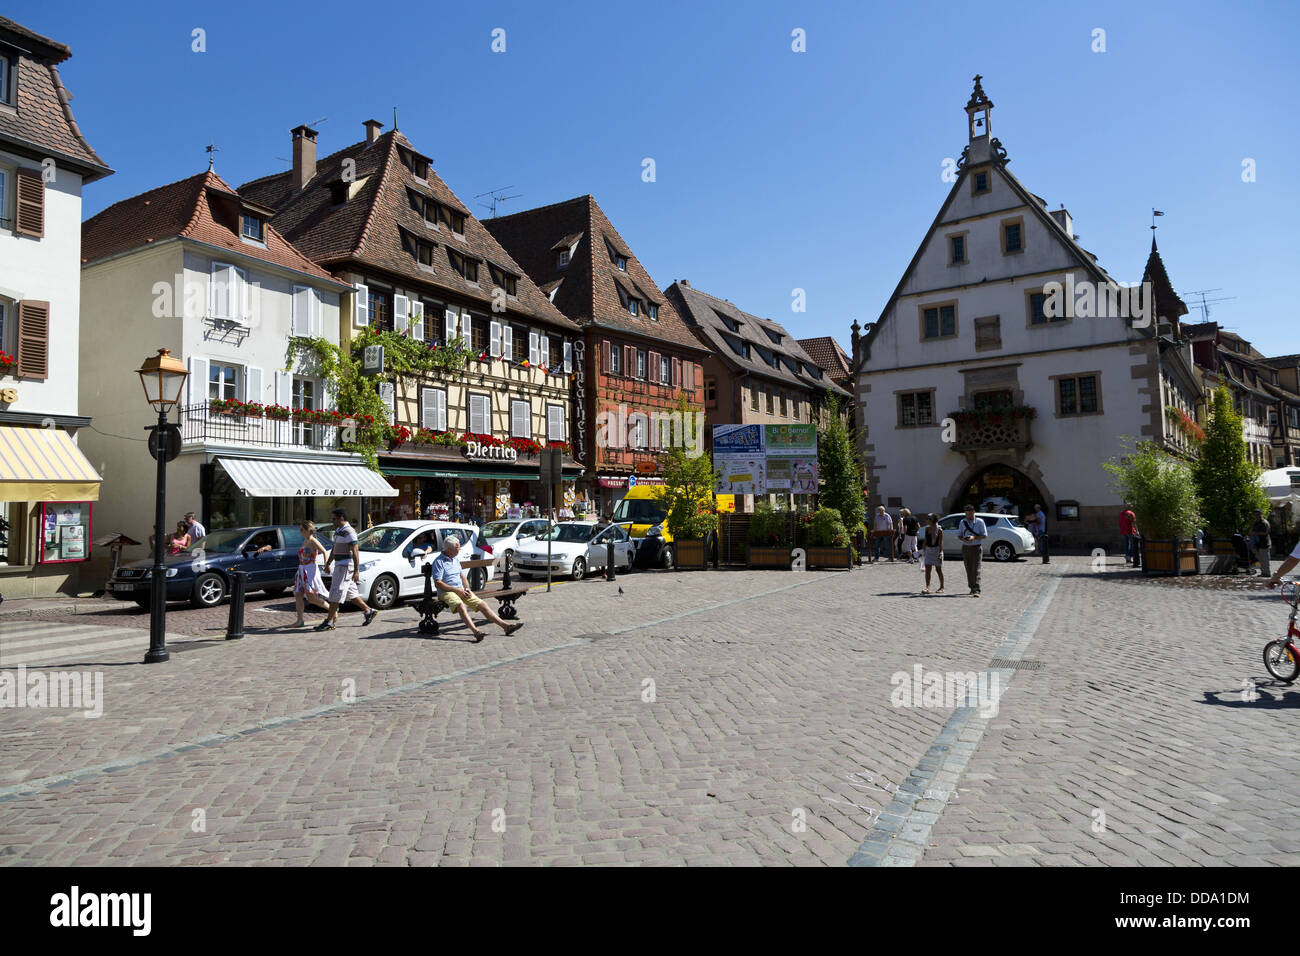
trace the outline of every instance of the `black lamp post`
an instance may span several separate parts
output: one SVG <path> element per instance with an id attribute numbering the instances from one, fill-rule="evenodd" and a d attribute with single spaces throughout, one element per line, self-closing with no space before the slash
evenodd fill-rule
<path id="1" fill-rule="evenodd" d="M 148 401 L 158 412 L 157 424 L 148 430 L 154 431 L 157 467 L 154 555 L 151 585 L 150 645 L 144 663 L 166 662 L 170 657 L 165 645 L 165 569 L 163 563 L 165 527 L 165 472 L 169 446 L 167 413 L 178 402 L 188 374 L 185 364 L 171 355 L 166 348 L 145 360 L 138 372 Z"/>

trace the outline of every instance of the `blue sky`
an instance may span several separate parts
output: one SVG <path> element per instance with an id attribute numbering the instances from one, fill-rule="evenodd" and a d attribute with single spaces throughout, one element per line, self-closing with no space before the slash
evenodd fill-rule
<path id="1" fill-rule="evenodd" d="M 474 194 L 510 185 L 506 213 L 592 192 L 660 287 L 678 278 L 783 323 L 798 337 L 832 334 L 847 347 L 850 322 L 876 319 L 950 186 L 940 178 L 943 159 L 958 156 L 966 140 L 964 106 L 977 71 L 994 103 L 993 126 L 1018 177 L 1053 208 L 1065 203 L 1083 243 L 1119 281 L 1139 280 L 1150 244 L 1150 208 L 1164 210 L 1157 238 L 1178 290 L 1218 289 L 1210 316 L 1272 354 L 1300 352 L 1296 305 L 1285 284 L 1300 271 L 1292 220 L 1300 209 L 1300 186 L 1290 168 L 1300 156 L 1295 90 L 1300 87 L 1300 6 L 1293 4 L 1144 3 L 925 5 L 858 3 L 432 3 L 269 4 L 56 4 L 11 0 L 5 15 L 71 46 L 74 56 L 61 68 L 81 130 L 117 173 L 85 190 L 85 213 L 206 168 L 205 144 L 216 141 L 216 170 L 233 185 L 286 167 L 292 126 L 319 121 L 321 155 L 361 139 L 363 119 L 393 119 L 476 213 Z M 807 312 L 791 312 L 793 288 L 806 289 Z M 793 29 L 806 30 L 806 53 L 791 51 Z M 505 29 L 506 52 L 491 52 L 492 30 Z M 206 52 L 191 51 L 194 28 L 206 30 Z M 656 182 L 641 181 L 645 157 L 656 160 Z M 1242 161 L 1255 160 L 1256 182 L 1242 182 Z M 1092 52 L 1095 28 L 1105 29 L 1106 52 Z"/>

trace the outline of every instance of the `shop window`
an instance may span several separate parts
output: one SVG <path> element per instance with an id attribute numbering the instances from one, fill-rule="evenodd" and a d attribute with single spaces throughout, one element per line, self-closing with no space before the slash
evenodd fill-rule
<path id="1" fill-rule="evenodd" d="M 1058 501 L 1056 504 L 1056 516 L 1057 520 L 1068 521 L 1080 521 L 1080 506 L 1078 501 Z"/>
<path id="2" fill-rule="evenodd" d="M 24 506 L 15 502 L 0 501 L 0 566 L 23 564 L 18 537 L 22 524 L 20 513 Z"/>

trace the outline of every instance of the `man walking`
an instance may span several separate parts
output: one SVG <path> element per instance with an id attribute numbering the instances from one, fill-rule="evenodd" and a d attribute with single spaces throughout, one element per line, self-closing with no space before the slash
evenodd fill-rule
<path id="1" fill-rule="evenodd" d="M 330 603 L 327 617 L 314 630 L 323 631 L 335 628 L 339 606 L 350 601 L 364 611 L 363 626 L 369 625 L 379 612 L 370 608 L 359 595 L 359 554 L 357 546 L 357 535 L 347 520 L 346 512 L 340 508 L 332 512 L 335 531 L 331 551 L 325 560 L 325 573 L 329 575 L 331 563 L 336 566 L 332 576 L 329 598 Z"/>
<path id="2" fill-rule="evenodd" d="M 1135 513 L 1127 507 L 1119 516 L 1119 525 L 1121 533 L 1124 537 L 1125 551 L 1125 564 L 1136 564 L 1138 553 L 1138 532 Z"/>
<path id="3" fill-rule="evenodd" d="M 872 530 L 874 560 L 882 559 L 882 550 L 888 545 L 890 553 L 890 561 L 894 561 L 893 548 L 893 521 L 883 505 L 878 505 L 873 520 Z"/>
<path id="4" fill-rule="evenodd" d="M 1049 563 L 1049 541 L 1047 533 L 1047 519 L 1040 503 L 1035 505 L 1034 519 L 1035 527 L 1034 533 L 1036 538 L 1039 553 L 1044 564 Z"/>
<path id="5" fill-rule="evenodd" d="M 985 523 L 975 515 L 974 505 L 968 504 L 964 508 L 965 515 L 958 523 L 957 534 L 962 544 L 962 556 L 971 597 L 980 597 L 980 585 L 983 542 L 987 535 L 987 529 Z"/>
<path id="6" fill-rule="evenodd" d="M 184 517 L 186 528 L 192 542 L 206 535 L 206 529 L 196 518 L 195 513 L 191 511 L 186 513 Z"/>
<path id="7" fill-rule="evenodd" d="M 1270 576 L 1271 544 L 1271 531 L 1269 523 L 1263 516 L 1262 510 L 1254 509 L 1254 521 L 1251 527 L 1251 539 L 1260 567 L 1260 575 L 1266 578 Z"/>
<path id="8" fill-rule="evenodd" d="M 433 583 L 443 603 L 449 608 L 456 611 L 474 636 L 476 644 L 484 639 L 485 633 L 475 626 L 470 616 L 470 611 L 475 611 L 502 628 L 508 636 L 523 626 L 523 622 L 506 623 L 479 597 L 463 585 L 462 570 L 458 557 L 460 542 L 456 536 L 450 535 L 444 541 L 443 550 L 434 560 L 432 570 Z"/>

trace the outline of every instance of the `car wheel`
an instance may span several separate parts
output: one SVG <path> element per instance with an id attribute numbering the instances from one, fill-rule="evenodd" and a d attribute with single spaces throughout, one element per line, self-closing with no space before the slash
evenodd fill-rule
<path id="1" fill-rule="evenodd" d="M 672 570 L 675 565 L 675 557 L 673 548 L 668 545 L 664 545 L 661 551 L 659 566 L 664 570 Z"/>
<path id="2" fill-rule="evenodd" d="M 1015 549 L 1007 542 L 1001 541 L 994 544 L 991 549 L 991 554 L 994 559 L 999 562 L 1008 562 L 1014 559 L 1015 555 Z"/>
<path id="3" fill-rule="evenodd" d="M 471 568 L 469 574 L 469 582 L 470 590 L 477 592 L 482 590 L 486 583 L 486 569 L 482 568 Z"/>
<path id="4" fill-rule="evenodd" d="M 582 580 L 586 573 L 586 560 L 580 557 L 575 559 L 572 568 L 572 580 L 577 581 Z"/>
<path id="5" fill-rule="evenodd" d="M 392 575 L 386 574 L 379 576 L 373 584 L 367 603 L 373 608 L 379 610 L 387 610 L 393 607 L 398 597 L 398 583 Z"/>
<path id="6" fill-rule="evenodd" d="M 226 591 L 226 584 L 224 578 L 219 574 L 212 572 L 205 572 L 196 579 L 191 598 L 191 605 L 197 608 L 210 608 L 218 606 L 224 599 Z"/>

